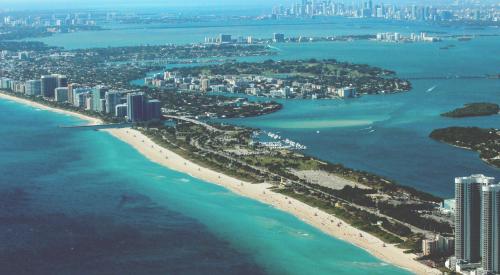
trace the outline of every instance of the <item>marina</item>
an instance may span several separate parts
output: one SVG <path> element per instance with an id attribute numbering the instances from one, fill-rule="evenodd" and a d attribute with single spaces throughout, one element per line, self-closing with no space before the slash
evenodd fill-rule
<path id="1" fill-rule="evenodd" d="M 259 139 L 262 135 L 266 137 L 272 141 L 258 141 L 257 144 L 267 147 L 271 149 L 280 149 L 303 150 L 307 150 L 307 146 L 304 145 L 285 137 L 283 137 L 277 133 L 262 131 L 261 132 L 257 132 L 257 134 L 253 137 Z"/>

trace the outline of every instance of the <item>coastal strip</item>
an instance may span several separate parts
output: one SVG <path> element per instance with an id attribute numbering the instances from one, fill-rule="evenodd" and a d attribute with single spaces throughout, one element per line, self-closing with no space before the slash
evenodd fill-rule
<path id="1" fill-rule="evenodd" d="M 87 125 L 99 125 L 103 124 L 103 121 L 97 118 L 86 116 L 82 114 L 61 109 L 49 107 L 43 104 L 38 103 L 36 102 L 21 98 L 5 94 L 0 91 L 0 99 L 3 99 L 16 102 L 19 103 L 43 110 L 47 110 L 53 112 L 61 114 L 73 116 L 78 118 L 87 122 Z"/>
<path id="2" fill-rule="evenodd" d="M 429 267 L 415 260 L 416 255 L 404 253 L 401 249 L 392 244 L 387 244 L 372 235 L 353 227 L 332 215 L 294 199 L 270 190 L 273 185 L 265 183 L 254 184 L 231 177 L 196 164 L 171 151 L 159 146 L 139 131 L 129 128 L 102 130 L 130 145 L 151 161 L 173 170 L 188 174 L 193 177 L 222 186 L 235 193 L 272 206 L 280 210 L 290 213 L 305 222 L 334 237 L 345 241 L 365 250 L 374 256 L 388 263 L 408 270 L 417 274 L 441 274 L 438 270 Z M 0 93 L 0 98 L 17 102 L 41 109 L 74 116 L 86 121 L 91 125 L 103 124 L 101 120 L 77 113 L 49 107 L 35 102 Z"/>

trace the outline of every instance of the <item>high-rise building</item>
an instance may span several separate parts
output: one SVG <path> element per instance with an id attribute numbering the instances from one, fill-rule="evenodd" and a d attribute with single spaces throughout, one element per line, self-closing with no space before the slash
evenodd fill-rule
<path id="1" fill-rule="evenodd" d="M 66 76 L 64 75 L 56 75 L 57 77 L 58 87 L 67 87 L 68 85 L 68 80 Z"/>
<path id="2" fill-rule="evenodd" d="M 161 118 L 161 104 L 159 100 L 147 100 L 146 94 L 142 93 L 133 93 L 127 94 L 127 109 L 126 113 L 128 118 L 128 121 L 133 122 L 139 122 L 151 120 L 157 120 Z M 116 116 L 122 115 L 122 105 L 117 105 L 115 110 L 116 112 Z M 120 106 L 120 109 L 117 108 Z"/>
<path id="3" fill-rule="evenodd" d="M 147 103 L 147 120 L 159 120 L 161 117 L 161 103 L 159 100 L 153 99 L 155 100 L 149 100 Z"/>
<path id="4" fill-rule="evenodd" d="M 105 93 L 105 101 L 106 107 L 105 109 L 107 114 L 112 113 L 110 114 L 115 113 L 115 109 L 116 105 L 120 104 L 122 98 L 123 92 L 121 91 L 112 90 L 114 91 L 109 91 Z"/>
<path id="5" fill-rule="evenodd" d="M 82 87 L 78 87 L 73 89 L 73 104 L 75 107 L 79 107 L 82 108 L 86 107 L 86 99 L 91 90 L 90 88 Z"/>
<path id="6" fill-rule="evenodd" d="M 105 99 L 105 95 L 108 90 L 109 90 L 107 87 L 101 85 L 94 87 L 92 90 L 92 99 L 93 97 L 92 110 L 93 110 L 97 112 L 101 112 L 106 111 L 101 107 L 103 106 L 101 103 L 101 99 Z"/>
<path id="7" fill-rule="evenodd" d="M 97 108 L 101 111 L 99 112 L 106 112 L 106 100 L 104 99 L 100 99 L 99 104 L 99 108 Z"/>
<path id="8" fill-rule="evenodd" d="M 227 43 L 231 43 L 232 41 L 232 36 L 230 35 L 224 34 L 220 34 L 219 39 L 219 43 L 222 44 Z"/>
<path id="9" fill-rule="evenodd" d="M 285 42 L 285 35 L 281 33 L 274 33 L 273 36 L 273 42 L 277 43 L 281 43 Z"/>
<path id="10" fill-rule="evenodd" d="M 41 80 L 28 80 L 30 81 L 26 81 L 26 94 L 32 96 L 37 96 L 41 94 Z"/>
<path id="11" fill-rule="evenodd" d="M 10 84 L 12 81 L 11 79 L 7 78 L 0 78 L 0 89 L 6 89 L 6 90 L 10 89 Z"/>
<path id="12" fill-rule="evenodd" d="M 480 249 L 481 235 L 480 225 L 481 223 L 481 190 L 482 186 L 490 185 L 494 183 L 494 178 L 483 176 L 485 175 L 473 175 L 469 177 L 461 177 L 455 178 L 455 197 L 456 201 L 455 218 L 455 255 L 457 262 L 476 263 L 480 261 L 481 255 Z"/>
<path id="13" fill-rule="evenodd" d="M 210 80 L 206 78 L 203 78 L 201 81 L 201 91 L 205 92 L 208 91 L 208 90 L 210 86 Z"/>
<path id="14" fill-rule="evenodd" d="M 482 265 L 483 270 L 487 272 L 487 274 L 500 274 L 500 199 L 500 184 L 482 186 Z"/>
<path id="15" fill-rule="evenodd" d="M 41 77 L 41 95 L 44 97 L 49 98 L 53 98 L 54 96 L 55 90 L 58 86 L 58 79 L 56 75 L 45 75 Z"/>
<path id="16" fill-rule="evenodd" d="M 142 93 L 131 93 L 127 94 L 127 112 L 128 120 L 132 122 L 136 122 L 145 121 L 147 117 L 147 111 L 146 96 L 145 94 L 141 92 Z"/>
<path id="17" fill-rule="evenodd" d="M 81 86 L 80 84 L 72 83 L 70 84 L 68 84 L 68 101 L 70 104 L 74 104 L 74 99 L 75 89 L 80 88 Z"/>
<path id="18" fill-rule="evenodd" d="M 438 234 L 434 238 L 428 239 L 423 239 L 422 242 L 422 247 L 423 255 L 425 256 L 438 255 L 442 255 L 447 254 L 453 250 L 454 244 L 454 238 L 450 237 L 443 236 Z"/>
<path id="19" fill-rule="evenodd" d="M 94 104 L 92 93 L 86 93 L 85 96 L 86 96 L 85 99 L 85 109 L 89 111 L 94 110 L 93 104 Z"/>
<path id="20" fill-rule="evenodd" d="M 127 104 L 119 104 L 115 106 L 115 116 L 118 117 L 126 117 L 127 115 L 127 111 L 128 107 Z"/>
<path id="21" fill-rule="evenodd" d="M 349 98 L 356 97 L 357 94 L 356 89 L 357 88 L 351 87 L 345 87 L 337 90 L 337 95 L 342 98 Z"/>
<path id="22" fill-rule="evenodd" d="M 66 87 L 59 87 L 55 89 L 55 101 L 60 102 L 67 102 L 68 100 L 68 88 Z"/>

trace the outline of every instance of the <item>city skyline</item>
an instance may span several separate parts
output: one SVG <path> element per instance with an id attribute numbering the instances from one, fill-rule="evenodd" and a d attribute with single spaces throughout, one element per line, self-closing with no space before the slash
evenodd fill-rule
<path id="1" fill-rule="evenodd" d="M 5 9 L 34 10 L 41 10 L 48 9 L 46 4 L 53 4 L 57 5 L 56 10 L 67 9 L 96 8 L 104 8 L 113 9 L 141 7 L 186 8 L 206 7 L 213 8 L 241 8 L 248 7 L 266 9 L 278 5 L 289 5 L 301 3 L 301 1 L 295 0 L 255 0 L 250 3 L 246 2 L 231 0 L 200 1 L 196 0 L 192 1 L 182 1 L 182 2 L 171 0 L 164 1 L 154 0 L 135 2 L 117 0 L 99 1 L 94 0 L 86 1 L 77 0 L 79 1 L 58 0 L 54 1 L 40 0 L 22 0 L 18 1 L 0 0 L 0 10 Z M 453 0 L 425 1 L 403 0 L 387 0 L 385 1 L 372 1 L 376 4 L 395 4 L 408 5 L 412 4 L 419 5 L 434 5 L 467 4 L 488 4 L 497 3 L 493 0 L 465 0 L 461 1 Z M 340 0 L 338 2 L 348 5 L 358 5 L 364 1 Z M 50 9 L 54 9 L 52 6 Z"/>

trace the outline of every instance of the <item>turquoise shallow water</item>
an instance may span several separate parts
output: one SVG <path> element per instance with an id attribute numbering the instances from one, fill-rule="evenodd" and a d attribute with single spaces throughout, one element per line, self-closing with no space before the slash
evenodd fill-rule
<path id="1" fill-rule="evenodd" d="M 81 123 L 70 117 L 39 110 L 4 100 L 0 100 L 0 228 L 0 274 L 237 274 L 389 274 L 406 274 L 406 272 L 381 262 L 362 250 L 326 235 L 290 215 L 263 204 L 236 195 L 225 189 L 170 170 L 150 162 L 128 145 L 102 132 L 57 128 L 62 125 Z"/>

